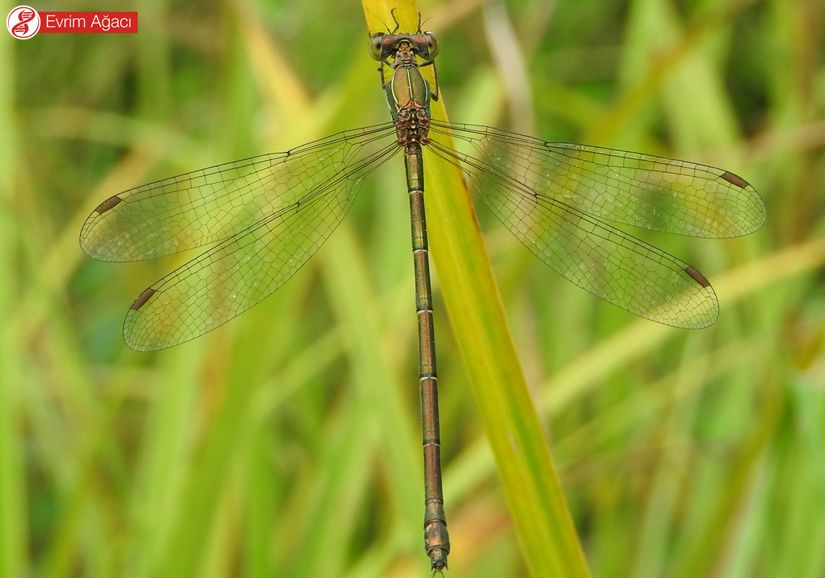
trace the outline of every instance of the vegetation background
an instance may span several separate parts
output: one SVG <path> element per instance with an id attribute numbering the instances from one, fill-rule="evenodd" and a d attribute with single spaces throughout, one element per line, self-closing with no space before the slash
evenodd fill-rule
<path id="1" fill-rule="evenodd" d="M 78 249 L 77 236 L 84 217 L 105 197 L 145 181 L 256 153 L 285 149 L 337 130 L 387 119 L 360 6 L 335 0 L 198 2 L 145 0 L 116 8 L 140 11 L 139 35 L 40 35 L 26 42 L 0 40 L 0 577 L 87 577 L 309 577 L 430 576 L 421 541 L 422 502 L 415 324 L 407 203 L 399 158 L 365 183 L 351 215 L 314 259 L 278 293 L 235 321 L 190 344 L 154 354 L 133 353 L 120 340 L 121 319 L 133 297 L 182 259 L 120 265 L 92 262 Z M 715 284 L 723 312 L 714 328 L 692 332 L 658 326 L 598 301 L 551 273 L 484 211 L 479 211 L 513 335 L 594 577 L 822 577 L 825 573 L 825 189 L 825 8 L 819 0 L 431 1 L 418 5 L 440 42 L 439 80 L 451 121 L 491 124 L 551 139 L 593 143 L 708 162 L 743 175 L 761 191 L 768 207 L 768 223 L 748 238 L 718 241 L 652 235 L 645 237 L 700 268 Z M 528 575 L 467 378 L 441 300 L 435 279 L 446 500 L 453 545 L 449 576 L 511 577 Z M 39 10 L 110 10 L 110 3 L 65 1 L 37 3 Z"/>

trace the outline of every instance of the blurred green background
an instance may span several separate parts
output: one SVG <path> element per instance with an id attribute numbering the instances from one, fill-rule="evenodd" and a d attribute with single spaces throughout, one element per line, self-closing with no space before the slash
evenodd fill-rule
<path id="1" fill-rule="evenodd" d="M 313 260 L 278 293 L 235 321 L 192 343 L 155 354 L 132 353 L 120 339 L 122 318 L 133 297 L 188 255 L 155 262 L 116 265 L 90 261 L 76 243 L 82 220 L 103 198 L 143 182 L 252 154 L 285 149 L 334 131 L 388 119 L 359 4 L 331 0 L 206 2 L 147 0 L 127 5 L 69 1 L 37 3 L 39 10 L 139 10 L 139 35 L 41 35 L 22 43 L 6 35 L 0 45 L 0 315 L 0 577 L 430 576 L 422 545 L 423 498 L 416 370 L 416 335 L 407 200 L 400 157 L 366 181 L 350 216 Z M 479 210 L 510 325 L 594 577 L 825 577 L 825 186 L 825 7 L 819 0 L 455 1 L 418 3 L 440 41 L 439 80 L 451 121 L 491 124 L 555 140 L 569 140 L 675 156 L 725 167 L 754 183 L 768 205 L 768 222 L 755 236 L 723 241 L 644 235 L 705 272 L 720 295 L 721 317 L 712 329 L 692 332 L 659 326 L 600 302 L 552 273 L 484 211 Z M 478 414 L 438 293 L 438 270 L 435 281 L 446 501 L 453 546 L 449 576 L 514 577 L 526 574 Z"/>

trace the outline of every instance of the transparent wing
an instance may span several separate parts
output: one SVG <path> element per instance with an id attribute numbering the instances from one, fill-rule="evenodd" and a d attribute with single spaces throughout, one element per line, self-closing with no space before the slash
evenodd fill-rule
<path id="1" fill-rule="evenodd" d="M 718 315 L 718 303 L 713 289 L 702 274 L 677 258 L 607 224 L 595 217 L 551 197 L 502 172 L 494 165 L 489 165 L 472 156 L 458 153 L 432 140 L 427 147 L 444 160 L 457 165 L 464 171 L 470 187 L 513 234 L 552 269 L 577 285 L 603 299 L 636 314 L 666 325 L 688 328 L 702 328 L 714 323 Z"/>
<path id="2" fill-rule="evenodd" d="M 299 201 L 307 192 L 330 180 L 345 167 L 366 157 L 386 137 L 394 135 L 394 124 L 384 124 L 338 133 L 288 151 L 263 155 L 211 167 L 168 178 L 122 192 L 102 202 L 89 216 L 81 229 L 80 242 L 84 251 L 97 260 L 124 262 L 157 257 L 211 244 L 227 238 Z"/>
<path id="3" fill-rule="evenodd" d="M 727 171 L 699 164 L 650 155 L 577 144 L 549 142 L 485 126 L 453 124 L 433 121 L 432 133 L 447 133 L 456 141 L 462 151 L 486 162 L 490 169 L 504 174 L 535 193 L 539 202 L 556 201 L 601 219 L 668 233 L 701 237 L 732 237 L 752 233 L 765 221 L 765 207 L 758 193 L 742 178 Z"/>
<path id="4" fill-rule="evenodd" d="M 316 156 L 315 171 L 328 176 L 319 183 L 314 171 L 311 189 L 301 188 L 303 196 L 260 217 L 258 221 L 225 239 L 164 277 L 140 294 L 131 305 L 124 323 L 124 340 L 136 350 L 156 350 L 172 346 L 195 338 L 225 323 L 259 302 L 284 284 L 319 248 L 347 213 L 355 197 L 357 187 L 365 175 L 400 150 L 394 138 L 380 148 L 329 174 L 325 163 L 326 155 Z M 307 163 L 307 170 L 314 166 Z"/>

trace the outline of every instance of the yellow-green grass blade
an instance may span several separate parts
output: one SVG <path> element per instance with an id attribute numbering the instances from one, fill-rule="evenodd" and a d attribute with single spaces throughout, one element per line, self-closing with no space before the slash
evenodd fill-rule
<path id="1" fill-rule="evenodd" d="M 28 574 L 26 555 L 26 537 L 29 531 L 27 518 L 24 513 L 26 500 L 23 443 L 16 430 L 21 420 L 23 390 L 19 360 L 23 357 L 17 349 L 19 342 L 15 335 L 17 324 L 6 322 L 0 330 L 0 473 L 0 565 L 0 576 L 23 576 Z M 0 274 L 5 281 L 0 286 L 0 312 L 5 320 L 11 319 L 14 310 L 15 272 L 15 254 L 17 250 L 17 224 L 11 211 L 16 163 L 15 157 L 16 133 L 13 128 L 13 96 L 15 84 L 13 80 L 12 47 L 7 42 L 0 50 L 0 122 L 5 128 L 3 138 L 0 142 L 0 210 Z"/>
<path id="2" fill-rule="evenodd" d="M 502 307 L 501 301 L 468 193 L 457 169 L 425 156 L 425 194 L 433 259 L 438 270 L 446 307 L 494 454 L 525 563 L 535 577 L 589 576 L 588 570 L 536 410 L 530 397 Z M 370 32 L 382 31 L 392 19 L 389 11 L 393 8 L 401 30 L 416 30 L 418 18 L 415 2 L 362 1 Z M 433 104 L 433 117 L 446 120 L 443 93 L 441 99 Z M 449 424 L 445 424 L 442 440 L 449 439 Z"/>

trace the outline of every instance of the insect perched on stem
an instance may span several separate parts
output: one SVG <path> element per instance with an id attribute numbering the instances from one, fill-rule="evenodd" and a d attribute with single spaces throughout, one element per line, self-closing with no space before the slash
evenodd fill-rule
<path id="1" fill-rule="evenodd" d="M 765 219 L 765 208 L 758 194 L 744 179 L 728 171 L 694 163 L 585 145 L 549 142 L 486 126 L 449 123 L 430 118 L 430 101 L 438 98 L 437 74 L 433 86 L 421 75 L 420 68 L 434 66 L 439 44 L 432 32 L 399 32 L 397 21 L 394 31 L 370 35 L 369 51 L 377 61 L 392 121 L 343 132 L 282 152 L 257 156 L 175 176 L 119 193 L 100 203 L 82 226 L 81 247 L 95 259 L 132 262 L 201 247 L 208 248 L 143 291 L 131 305 L 124 322 L 124 339 L 137 350 L 157 350 L 189 341 L 231 320 L 278 289 L 315 253 L 351 208 L 359 183 L 374 169 L 396 155 L 403 154 L 409 196 L 419 340 L 419 370 L 425 477 L 425 547 L 434 571 L 446 569 L 450 545 L 442 494 L 436 357 L 424 197 L 424 146 L 440 161 L 460 166 L 470 187 L 513 234 L 553 270 L 589 292 L 631 312 L 663 324 L 687 328 L 706 328 L 716 320 L 719 306 L 710 283 L 696 268 L 614 226 L 618 224 L 695 237 L 734 237 L 755 231 Z M 442 143 L 450 139 L 460 145 L 462 153 Z"/>

